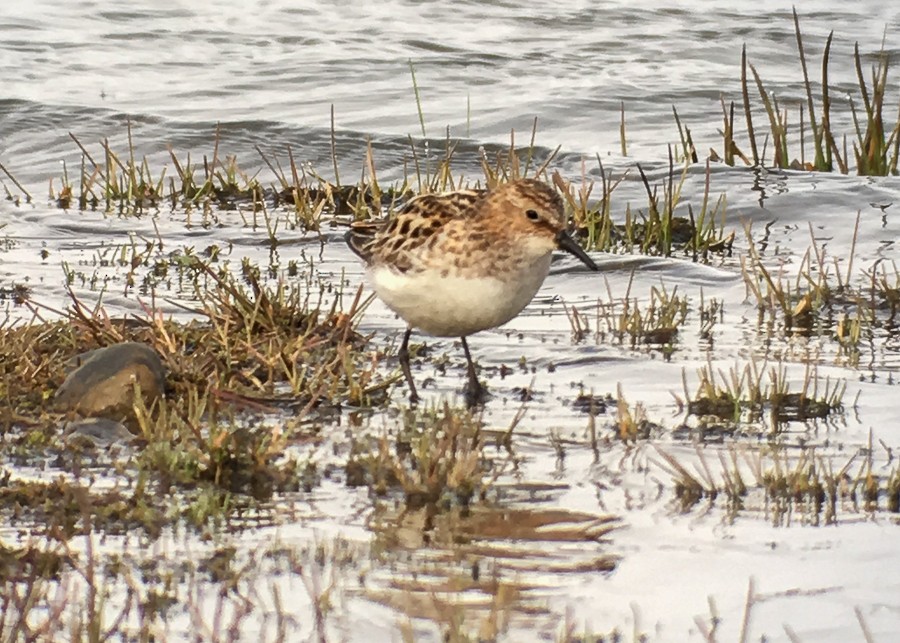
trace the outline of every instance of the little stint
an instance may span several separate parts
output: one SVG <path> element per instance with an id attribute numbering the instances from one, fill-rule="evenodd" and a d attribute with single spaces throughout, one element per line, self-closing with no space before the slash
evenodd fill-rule
<path id="1" fill-rule="evenodd" d="M 600 269 L 569 233 L 562 198 L 547 184 L 533 179 L 519 179 L 488 190 L 468 190 L 418 196 L 405 204 L 392 219 L 353 223 L 345 238 L 350 248 L 367 263 L 367 275 L 378 297 L 408 324 L 399 352 L 400 365 L 410 390 L 410 403 L 416 403 L 419 399 L 410 369 L 408 347 L 413 328 L 436 337 L 460 337 L 468 366 L 467 402 L 472 405 L 481 403 L 485 397 L 465 337 L 504 324 L 517 316 L 534 297 L 549 272 L 552 252 L 558 248 L 573 254 L 592 270 Z"/>

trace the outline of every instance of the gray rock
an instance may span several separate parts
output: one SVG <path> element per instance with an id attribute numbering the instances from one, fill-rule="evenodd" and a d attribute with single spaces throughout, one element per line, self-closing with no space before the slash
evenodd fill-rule
<path id="1" fill-rule="evenodd" d="M 59 412 L 73 413 L 82 417 L 102 417 L 118 420 L 133 417 L 134 385 L 138 384 L 145 402 L 149 405 L 162 396 L 165 385 L 165 369 L 157 353 L 147 345 L 135 342 L 125 342 L 83 353 L 69 362 L 73 366 L 78 365 L 67 377 L 54 396 L 54 405 Z"/>

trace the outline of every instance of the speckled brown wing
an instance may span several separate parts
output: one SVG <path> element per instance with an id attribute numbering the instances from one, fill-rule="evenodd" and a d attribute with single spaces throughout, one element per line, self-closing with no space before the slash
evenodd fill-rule
<path id="1" fill-rule="evenodd" d="M 378 261 L 388 263 L 401 272 L 407 272 L 414 264 L 413 252 L 417 247 L 435 242 L 436 235 L 448 221 L 465 218 L 474 213 L 476 205 L 484 194 L 484 190 L 462 190 L 438 195 L 429 194 L 410 199 L 392 218 L 376 221 L 354 222 L 344 238 L 351 250 L 369 264 Z"/>
<path id="2" fill-rule="evenodd" d="M 413 198 L 402 206 L 397 214 L 411 214 L 419 217 L 428 218 L 435 217 L 447 219 L 456 218 L 463 218 L 470 215 L 474 210 L 474 206 L 486 195 L 486 190 L 460 190 L 441 194 L 426 194 Z"/>

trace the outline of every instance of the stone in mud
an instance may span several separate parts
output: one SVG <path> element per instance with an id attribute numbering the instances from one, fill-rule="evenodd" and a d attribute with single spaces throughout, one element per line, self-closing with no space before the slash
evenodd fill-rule
<path id="1" fill-rule="evenodd" d="M 91 417 L 68 422 L 63 425 L 63 433 L 68 443 L 78 443 L 99 448 L 105 448 L 115 444 L 129 443 L 135 436 L 120 422 L 104 418 Z"/>
<path id="2" fill-rule="evenodd" d="M 73 360 L 77 368 L 70 373 L 55 394 L 54 402 L 57 409 L 62 412 L 71 412 L 83 417 L 104 417 L 116 420 L 133 418 L 134 384 L 138 384 L 146 404 L 150 405 L 163 394 L 165 383 L 165 370 L 157 353 L 150 346 L 135 342 L 126 342 L 82 353 Z"/>

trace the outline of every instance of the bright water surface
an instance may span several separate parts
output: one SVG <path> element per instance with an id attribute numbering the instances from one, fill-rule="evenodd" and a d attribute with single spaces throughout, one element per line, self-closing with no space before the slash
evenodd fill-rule
<path id="1" fill-rule="evenodd" d="M 187 225 L 183 213 L 123 219 L 59 209 L 45 197 L 50 177 L 58 189 L 63 160 L 72 174 L 82 161 L 70 131 L 99 155 L 103 137 L 124 152 L 125 122 L 131 120 L 136 150 L 156 168 L 169 162 L 167 148 L 199 158 L 211 153 L 215 123 L 221 123 L 221 151 L 236 155 L 243 169 L 271 179 L 254 147 L 285 157 L 286 151 L 331 178 L 330 110 L 333 105 L 341 178 L 359 177 L 370 138 L 381 181 L 399 180 L 411 158 L 408 135 L 433 163 L 446 136 L 459 140 L 457 174 L 478 178 L 478 148 L 508 145 L 511 129 L 523 145 L 537 116 L 540 153 L 562 146 L 554 167 L 573 180 L 585 170 L 596 178 L 597 154 L 617 176 L 640 161 L 655 182 L 666 176 L 668 145 L 677 141 L 672 104 L 692 131 L 700 152 L 721 146 L 721 97 L 739 102 L 741 44 L 769 87 L 792 112 L 804 98 L 790 6 L 774 2 L 356 2 L 324 3 L 241 0 L 222 2 L 4 1 L 0 14 L 0 160 L 36 198 L 30 205 L 1 201 L 0 289 L 27 283 L 35 301 L 59 309 L 66 305 L 62 264 L 110 278 L 106 303 L 114 309 L 136 310 L 136 299 L 100 261 L 112 246 L 161 233 L 169 249 L 232 243 L 230 259 L 283 264 L 302 253 L 315 258 L 312 281 L 360 283 L 363 270 L 341 243 L 326 243 L 320 262 L 318 241 L 291 230 L 281 231 L 282 246 L 270 256 L 265 229 L 249 227 L 235 212 L 218 212 L 216 226 Z M 741 278 L 740 257 L 747 252 L 745 224 L 759 236 L 769 227 L 762 255 L 769 268 L 795 275 L 811 241 L 846 270 L 857 212 L 860 216 L 854 271 L 897 260 L 899 181 L 789 172 L 757 172 L 712 165 L 712 194 L 727 193 L 727 228 L 737 231 L 736 255 L 703 267 L 680 258 L 598 257 L 603 277 L 584 273 L 562 257 L 533 305 L 504 329 L 482 333 L 471 342 L 495 396 L 484 414 L 490 426 L 507 427 L 519 406 L 514 389 L 534 383 L 534 398 L 518 431 L 523 481 L 560 484 L 549 500 L 564 509 L 621 515 L 624 523 L 597 551 L 622 557 L 615 572 L 539 576 L 550 613 L 509 638 L 554 637 L 567 610 L 575 623 L 602 631 L 638 628 L 659 641 L 703 640 L 694 617 L 709 620 L 711 596 L 721 618 L 719 640 L 737 640 L 749 580 L 765 595 L 753 609 L 749 640 L 786 640 L 786 625 L 803 641 L 862 640 L 853 607 L 858 607 L 878 641 L 889 641 L 900 629 L 900 556 L 896 515 L 858 511 L 839 514 L 838 525 L 819 527 L 788 520 L 776 525 L 763 507 L 752 507 L 732 522 L 720 506 L 680 513 L 655 449 L 647 444 L 629 449 L 612 440 L 598 462 L 583 445 L 586 416 L 570 406 L 580 388 L 614 394 L 618 384 L 629 403 L 641 402 L 666 429 L 654 442 L 689 462 L 695 447 L 669 433 L 684 420 L 672 398 L 706 361 L 723 370 L 752 358 L 783 359 L 796 386 L 808 361 L 819 364 L 821 375 L 848 381 L 847 414 L 832 425 L 790 426 L 786 441 L 821 443 L 849 457 L 869 442 L 869 431 L 895 451 L 900 445 L 900 411 L 893 387 L 900 365 L 896 339 L 881 338 L 864 347 L 859 366 L 848 366 L 828 338 L 767 337 Z M 633 275 L 630 294 L 645 303 L 653 286 L 723 301 L 725 312 L 710 341 L 702 340 L 695 310 L 670 361 L 657 352 L 600 341 L 573 342 L 562 302 L 578 306 L 593 323 L 596 301 L 623 298 Z M 827 33 L 835 30 L 831 67 L 836 131 L 852 134 L 844 92 L 855 91 L 852 46 L 858 40 L 868 67 L 882 42 L 895 59 L 900 52 L 900 3 L 819 1 L 800 5 L 805 42 L 814 80 Z M 291 543 L 341 534 L 365 546 L 368 501 L 338 483 L 327 483 L 308 496 L 287 500 L 293 508 L 278 525 L 238 535 L 236 543 L 249 550 L 278 540 Z M 397 613 L 348 590 L 333 638 L 399 640 Z M 415 375 L 436 378 L 429 396 L 458 396 L 464 362 L 452 342 L 437 342 L 452 358 L 445 375 L 424 364 Z M 396 342 L 403 324 L 375 303 L 361 322 L 377 341 Z M 297 619 L 308 622 L 308 595 L 300 582 L 280 580 Z M 643 205 L 643 187 L 632 170 L 615 195 L 620 215 L 628 201 Z M 683 196 L 696 207 L 703 193 L 703 167 L 692 167 Z M 408 61 L 414 64 L 429 145 L 424 147 Z M 548 439 L 551 433 L 572 441 L 565 461 L 558 461 Z M 523 355 L 534 369 L 496 378 L 500 365 L 515 365 Z M 625 104 L 628 157 L 620 156 L 620 105 Z M 161 544 L 170 556 L 202 544 Z M 415 632 L 434 641 L 437 630 L 422 621 Z M 561 561 L 583 552 L 553 552 Z"/>

